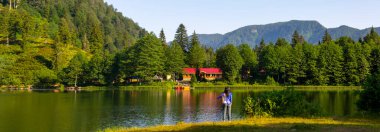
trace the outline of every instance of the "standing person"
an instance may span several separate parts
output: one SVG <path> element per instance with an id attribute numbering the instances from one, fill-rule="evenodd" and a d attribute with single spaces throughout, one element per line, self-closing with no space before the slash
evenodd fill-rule
<path id="1" fill-rule="evenodd" d="M 223 121 L 225 121 L 227 116 L 228 116 L 228 119 L 230 122 L 231 118 L 231 114 L 232 98 L 232 93 L 229 87 L 226 87 L 223 93 L 219 96 L 218 95 L 218 99 L 222 99 L 223 107 L 224 114 L 223 115 Z"/>

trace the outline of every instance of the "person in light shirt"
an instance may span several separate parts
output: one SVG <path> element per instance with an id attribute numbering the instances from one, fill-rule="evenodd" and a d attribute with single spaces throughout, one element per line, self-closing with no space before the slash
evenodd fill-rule
<path id="1" fill-rule="evenodd" d="M 222 100 L 223 108 L 223 113 L 224 111 L 223 117 L 223 121 L 226 121 L 226 119 L 231 120 L 231 115 L 232 117 L 231 113 L 232 99 L 232 93 L 229 87 L 226 87 L 223 93 L 219 96 L 218 95 L 218 99 L 221 99 Z"/>

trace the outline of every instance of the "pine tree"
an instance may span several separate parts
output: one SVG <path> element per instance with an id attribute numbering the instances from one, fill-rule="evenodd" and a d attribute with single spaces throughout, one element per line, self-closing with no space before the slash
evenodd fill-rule
<path id="1" fill-rule="evenodd" d="M 214 51 L 213 48 L 209 47 L 210 48 L 205 48 L 205 51 L 206 57 L 204 66 L 207 67 L 216 67 L 216 56 Z"/>
<path id="2" fill-rule="evenodd" d="M 173 42 L 166 50 L 165 55 L 167 58 L 165 64 L 165 70 L 168 74 L 172 74 L 176 75 L 173 77 L 176 79 L 178 79 L 179 76 L 178 76 L 182 71 L 182 69 L 185 65 L 185 60 L 184 62 L 185 57 L 183 52 L 181 46 L 175 42 Z"/>
<path id="3" fill-rule="evenodd" d="M 84 66 L 86 65 L 87 61 L 87 60 L 84 54 L 82 53 L 77 53 L 70 61 L 70 62 L 68 67 L 63 69 L 63 70 L 65 73 L 66 74 L 63 80 L 65 80 L 67 84 L 72 85 L 74 85 L 76 88 L 78 83 L 79 82 L 83 83 L 83 77 Z"/>
<path id="4" fill-rule="evenodd" d="M 343 76 L 345 80 L 344 80 L 346 85 L 358 85 L 360 81 L 360 79 L 358 75 L 358 65 L 357 60 L 358 62 L 357 56 L 361 54 L 356 51 L 358 50 L 360 51 L 360 46 L 358 46 L 352 43 L 348 43 L 343 47 L 343 51 L 344 61 L 343 66 L 344 76 Z M 358 47 L 359 49 L 357 49 Z"/>
<path id="5" fill-rule="evenodd" d="M 188 53 L 190 47 L 189 42 L 189 41 L 186 28 L 185 27 L 183 24 L 180 24 L 176 32 L 174 41 L 176 41 L 182 48 L 184 52 L 184 53 Z"/>
<path id="6" fill-rule="evenodd" d="M 6 43 L 8 46 L 10 42 L 9 41 L 9 37 L 10 33 L 9 28 L 10 30 L 10 11 L 6 10 L 1 11 L 0 9 L 0 23 L 1 21 L 0 30 L 0 35 L 1 33 L 0 37 L 4 38 L 6 39 Z"/>
<path id="7" fill-rule="evenodd" d="M 136 46 L 136 63 L 135 61 L 136 69 L 134 73 L 134 75 L 138 76 L 145 80 L 146 81 L 151 81 L 154 76 L 157 75 L 163 75 L 164 65 L 164 50 L 160 39 L 159 39 L 152 33 L 150 33 L 141 39 L 137 41 Z"/>
<path id="8" fill-rule="evenodd" d="M 289 44 L 286 40 L 285 38 L 278 38 L 275 44 L 277 46 L 284 46 Z"/>
<path id="9" fill-rule="evenodd" d="M 105 70 L 104 61 L 103 63 L 104 59 L 102 53 L 96 52 L 92 57 L 90 61 L 88 63 L 85 69 L 85 77 L 88 82 L 89 83 L 93 85 L 99 85 L 104 84 L 105 78 L 103 71 Z"/>
<path id="10" fill-rule="evenodd" d="M 58 41 L 66 45 L 68 44 L 72 44 L 73 42 L 72 37 L 73 39 L 72 34 L 73 36 L 72 32 L 73 33 L 70 29 L 68 22 L 65 18 L 61 18 L 60 24 L 59 26 Z"/>
<path id="11" fill-rule="evenodd" d="M 316 84 L 317 80 L 318 72 L 317 64 L 318 56 L 318 46 L 314 46 L 311 44 L 305 44 L 303 48 L 304 52 L 303 50 L 305 56 L 304 56 L 306 63 L 305 61 L 306 68 L 305 72 L 306 76 L 305 84 L 307 85 Z"/>
<path id="12" fill-rule="evenodd" d="M 292 44 L 291 42 L 292 47 L 296 47 L 294 46 L 298 44 L 303 44 L 305 41 L 302 35 L 299 34 L 297 30 L 295 30 L 292 36 Z"/>
<path id="13" fill-rule="evenodd" d="M 204 62 L 206 58 L 205 54 L 205 50 L 202 48 L 197 35 L 194 30 L 194 32 L 191 39 L 191 46 L 189 51 L 188 60 L 188 62 L 187 60 L 189 66 L 192 67 L 200 68 L 203 67 Z"/>
<path id="14" fill-rule="evenodd" d="M 343 74 L 343 66 L 342 68 L 343 57 L 342 48 L 338 45 L 333 42 L 329 42 L 331 43 L 324 43 L 321 45 L 318 66 L 321 73 L 319 76 L 320 77 L 319 84 L 325 84 L 328 82 L 329 85 L 338 85 L 342 83 L 343 79 L 342 80 Z"/>
<path id="15" fill-rule="evenodd" d="M 332 40 L 331 36 L 328 32 L 326 29 L 322 40 L 323 43 L 330 43 Z"/>
<path id="16" fill-rule="evenodd" d="M 290 66 L 287 72 L 289 78 L 288 78 L 290 83 L 293 84 L 298 84 L 302 83 L 301 80 L 302 78 L 303 80 L 306 76 L 305 71 L 304 65 L 305 67 L 304 60 L 305 60 L 303 50 L 303 45 L 298 44 L 296 45 L 295 45 L 291 51 L 291 59 L 289 60 L 290 62 Z"/>
<path id="17" fill-rule="evenodd" d="M 377 47 L 375 48 L 371 51 L 370 58 L 371 59 L 370 62 L 371 62 L 370 65 L 371 71 L 370 69 L 372 75 L 373 74 L 380 74 L 380 49 Z"/>
<path id="18" fill-rule="evenodd" d="M 292 48 L 289 43 L 285 40 L 284 42 L 287 42 L 284 44 L 279 44 L 282 46 L 277 45 L 275 46 L 275 50 L 278 55 L 278 59 L 279 65 L 277 72 L 277 76 L 276 78 L 278 82 L 283 82 L 284 84 L 288 83 L 289 78 L 288 73 L 290 68 L 292 53 Z"/>
<path id="19" fill-rule="evenodd" d="M 165 34 L 163 29 L 161 29 L 160 33 L 159 38 L 164 46 L 166 47 L 167 45 Z"/>
<path id="20" fill-rule="evenodd" d="M 376 30 L 372 27 L 370 31 L 364 38 L 364 42 L 368 44 L 375 44 L 380 45 L 380 39 L 379 34 L 375 31 Z"/>

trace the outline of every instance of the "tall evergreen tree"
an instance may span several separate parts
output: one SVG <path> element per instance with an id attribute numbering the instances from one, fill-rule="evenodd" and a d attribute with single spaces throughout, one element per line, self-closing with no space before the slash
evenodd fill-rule
<path id="1" fill-rule="evenodd" d="M 308 85 L 316 84 L 318 75 L 318 71 L 319 69 L 317 68 L 318 54 L 319 54 L 318 51 L 319 46 L 314 46 L 311 44 L 307 44 L 303 46 L 304 52 L 304 56 L 306 63 L 305 61 L 306 68 L 305 72 L 306 76 L 305 84 Z"/>
<path id="2" fill-rule="evenodd" d="M 134 74 L 135 75 L 140 77 L 146 81 L 152 81 L 152 78 L 156 75 L 163 75 L 164 65 L 164 59 L 163 61 L 164 55 L 164 50 L 160 39 L 159 39 L 152 33 L 150 33 L 141 39 L 137 41 L 136 46 L 136 63 L 135 61 L 136 68 Z"/>
<path id="3" fill-rule="evenodd" d="M 289 44 L 286 40 L 285 38 L 278 38 L 275 44 L 277 46 L 281 46 L 279 47 L 284 46 Z"/>
<path id="4" fill-rule="evenodd" d="M 305 41 L 302 35 L 299 34 L 297 30 L 295 30 L 292 36 L 292 44 L 291 42 L 292 47 L 296 47 L 294 46 L 298 44 L 303 44 Z"/>
<path id="5" fill-rule="evenodd" d="M 163 29 L 161 29 L 159 37 L 162 43 L 162 45 L 163 43 L 165 47 L 167 44 L 165 34 Z"/>
<path id="6" fill-rule="evenodd" d="M 304 62 L 305 58 L 304 59 L 303 45 L 298 44 L 296 45 L 295 45 L 291 51 L 291 55 L 289 71 L 288 69 L 287 73 L 289 78 L 289 82 L 292 84 L 299 84 L 303 82 L 305 77 L 306 77 L 305 71 L 305 69 L 306 71 Z"/>
<path id="7" fill-rule="evenodd" d="M 180 77 L 178 76 L 182 71 L 182 69 L 185 65 L 185 57 L 181 47 L 177 42 L 173 42 L 169 47 L 170 48 L 167 48 L 165 52 L 165 56 L 167 57 L 165 64 L 165 71 L 169 74 L 174 74 L 174 78 L 177 79 Z"/>
<path id="8" fill-rule="evenodd" d="M 332 38 L 330 34 L 329 34 L 327 30 L 326 29 L 323 37 L 322 40 L 323 43 L 330 43 L 332 40 Z"/>
<path id="9" fill-rule="evenodd" d="M 318 60 L 318 66 L 319 70 L 318 77 L 318 84 L 324 85 L 326 84 L 333 85 L 337 85 L 341 84 L 343 80 L 342 79 L 343 74 L 342 71 L 343 52 L 341 47 L 333 42 L 329 42 L 331 43 L 323 43 L 320 48 L 320 52 Z"/>
<path id="10" fill-rule="evenodd" d="M 380 39 L 379 34 L 375 31 L 376 30 L 372 27 L 370 31 L 364 38 L 364 42 L 370 44 L 375 44 L 380 45 Z"/>
<path id="11" fill-rule="evenodd" d="M 62 79 L 69 85 L 74 85 L 76 88 L 78 83 L 81 84 L 83 84 L 84 80 L 83 76 L 83 72 L 86 64 L 87 64 L 87 60 L 84 54 L 82 53 L 77 53 L 71 60 L 68 67 L 63 69 L 64 73 L 65 71 L 65 77 Z"/>
<path id="12" fill-rule="evenodd" d="M 378 47 L 374 48 L 371 52 L 370 57 L 370 69 L 371 67 L 370 72 L 373 74 L 380 74 L 380 48 Z"/>
<path id="13" fill-rule="evenodd" d="M 197 35 L 194 30 L 194 32 L 191 39 L 191 45 L 188 56 L 188 61 L 187 61 L 189 66 L 192 67 L 200 68 L 203 67 L 204 62 L 206 58 L 205 54 L 205 50 L 202 48 Z"/>
<path id="14" fill-rule="evenodd" d="M 184 52 L 184 53 L 188 53 L 188 52 L 190 48 L 189 40 L 188 38 L 187 31 L 184 25 L 182 24 L 180 24 L 176 32 L 174 41 L 176 41 L 182 48 Z"/>
<path id="15" fill-rule="evenodd" d="M 360 81 L 360 78 L 358 74 L 358 62 L 357 56 L 361 54 L 359 51 L 359 53 L 356 51 L 360 50 L 361 47 L 352 43 L 347 43 L 343 48 L 343 55 L 344 59 L 343 63 L 344 79 L 346 85 L 358 85 Z"/>
<path id="16" fill-rule="evenodd" d="M 213 48 L 209 47 L 210 48 L 203 48 L 205 49 L 205 53 L 206 55 L 204 67 L 216 67 L 216 56 L 214 51 Z"/>
<path id="17" fill-rule="evenodd" d="M 288 74 L 290 67 L 292 55 L 292 48 L 289 43 L 285 40 L 286 41 L 280 42 L 284 44 L 277 44 L 276 42 L 275 51 L 276 51 L 278 55 L 278 59 L 277 59 L 279 63 L 277 73 L 277 77 L 274 78 L 276 78 L 278 82 L 282 82 L 285 84 L 289 83 L 289 76 Z"/>

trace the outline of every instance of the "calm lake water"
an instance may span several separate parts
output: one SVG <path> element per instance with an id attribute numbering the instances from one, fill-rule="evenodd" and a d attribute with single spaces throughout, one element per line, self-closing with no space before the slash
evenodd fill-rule
<path id="1" fill-rule="evenodd" d="M 224 89 L 199 89 L 188 91 L 180 91 L 163 89 L 157 90 L 153 89 L 139 90 L 128 89 L 126 90 L 106 90 L 71 92 L 62 93 L 42 92 L 12 91 L 0 92 L 0 132 L 39 131 L 39 132 L 48 131 L 94 131 L 105 128 L 121 126 L 126 127 L 139 126 L 141 127 L 162 124 L 174 124 L 178 122 L 187 122 L 216 121 L 221 120 L 221 104 L 216 98 Z M 300 91 L 308 100 L 320 105 L 324 112 L 332 116 L 342 116 L 355 114 L 357 110 L 355 104 L 358 99 L 357 91 L 352 90 L 348 91 Z M 233 105 L 232 109 L 233 119 L 243 118 L 243 113 L 241 112 L 243 99 L 249 95 L 256 96 L 266 91 L 259 91 L 239 89 L 232 89 L 233 95 Z"/>

